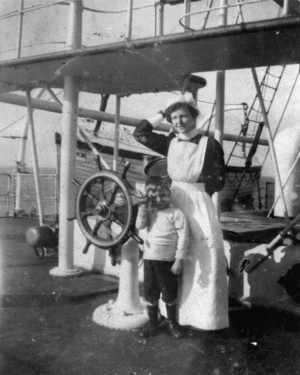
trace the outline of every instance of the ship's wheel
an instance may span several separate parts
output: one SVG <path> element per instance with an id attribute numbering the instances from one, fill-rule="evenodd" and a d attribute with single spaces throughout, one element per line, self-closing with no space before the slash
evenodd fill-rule
<path id="1" fill-rule="evenodd" d="M 76 205 L 76 214 L 79 226 L 81 230 L 89 242 L 103 249 L 109 249 L 119 244 L 127 235 L 131 226 L 132 220 L 132 205 L 129 190 L 125 182 L 114 172 L 110 170 L 102 170 L 89 177 L 82 185 L 78 193 Z"/>

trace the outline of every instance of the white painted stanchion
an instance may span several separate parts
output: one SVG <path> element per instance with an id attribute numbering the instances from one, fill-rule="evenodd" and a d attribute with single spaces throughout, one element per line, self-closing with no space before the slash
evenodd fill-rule
<path id="1" fill-rule="evenodd" d="M 75 163 L 77 131 L 77 115 L 78 91 L 77 80 L 73 77 L 65 76 L 64 81 L 64 98 L 63 107 L 62 130 L 61 165 L 60 166 L 61 173 L 60 182 L 60 198 L 59 221 L 59 242 L 58 267 L 53 268 L 48 272 L 53 276 L 63 277 L 76 276 L 82 272 L 74 266 L 74 240 L 73 236 L 74 230 L 74 222 L 68 219 L 75 217 L 75 189 L 72 181 L 75 177 Z"/>
<path id="2" fill-rule="evenodd" d="M 98 324 L 106 327 L 116 329 L 131 330 L 142 326 L 147 323 L 148 317 L 145 311 L 146 305 L 139 295 L 138 267 L 139 259 L 139 248 L 137 243 L 134 239 L 130 239 L 122 246 L 121 261 L 121 266 L 119 288 L 118 296 L 116 300 L 111 300 L 106 304 L 100 306 L 93 312 L 93 321 Z"/>
<path id="3" fill-rule="evenodd" d="M 59 222 L 59 253 L 58 266 L 50 270 L 49 275 L 63 277 L 76 276 L 82 272 L 74 266 L 74 223 L 72 220 L 75 216 L 75 188 L 71 181 L 75 178 L 76 166 L 76 162 L 77 122 L 78 114 L 79 80 L 74 76 L 65 75 L 64 80 L 64 98 L 63 102 L 61 158 L 60 169 L 61 173 L 60 182 L 60 199 Z M 82 22 L 82 0 L 70 0 L 70 5 L 69 34 L 67 40 L 67 49 L 81 48 Z"/>
<path id="4" fill-rule="evenodd" d="M 224 121 L 225 99 L 225 71 L 218 71 L 216 79 L 216 111 L 215 128 L 215 132 L 214 137 L 223 147 L 224 129 Z M 221 0 L 219 4 L 223 7 L 219 11 L 219 27 L 226 26 L 227 22 L 227 0 Z M 220 194 L 217 192 L 213 194 L 212 200 L 220 216 Z"/>
<path id="5" fill-rule="evenodd" d="M 28 119 L 29 125 L 31 129 L 31 136 L 32 146 L 33 158 L 34 176 L 36 192 L 38 209 L 39 220 L 39 224 L 43 226 L 43 203 L 41 195 L 40 176 L 39 168 L 37 151 L 35 133 L 33 118 L 33 112 L 31 104 L 31 95 L 30 91 L 26 91 L 27 108 L 28 112 Z"/>

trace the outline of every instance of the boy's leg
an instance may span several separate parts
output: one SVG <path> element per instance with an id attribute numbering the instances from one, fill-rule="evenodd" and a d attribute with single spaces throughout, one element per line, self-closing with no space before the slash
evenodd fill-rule
<path id="1" fill-rule="evenodd" d="M 182 337 L 182 333 L 180 331 L 180 327 L 177 321 L 177 288 L 178 280 L 177 276 L 172 273 L 171 270 L 173 262 L 162 262 L 162 265 L 160 273 L 159 280 L 160 287 L 162 291 L 162 300 L 166 303 L 167 317 L 167 326 L 170 333 L 174 338 L 178 339 Z"/>
<path id="2" fill-rule="evenodd" d="M 159 333 L 158 318 L 158 305 L 148 305 L 147 307 L 147 311 L 149 318 L 149 322 L 140 332 L 140 336 L 144 338 L 155 336 Z"/>
<path id="3" fill-rule="evenodd" d="M 182 337 L 182 333 L 181 333 L 179 324 L 177 322 L 177 304 L 175 300 L 174 303 L 175 304 L 166 304 L 167 315 L 168 321 L 168 329 L 170 333 L 174 338 L 178 339 Z"/>
<path id="4" fill-rule="evenodd" d="M 158 303 L 160 291 L 156 282 L 155 277 L 154 267 L 152 262 L 148 260 L 144 260 L 144 297 L 148 304 L 147 307 L 147 311 L 149 319 L 149 323 L 141 330 L 140 335 L 141 337 L 145 337 L 155 336 L 159 332 L 158 325 Z"/>

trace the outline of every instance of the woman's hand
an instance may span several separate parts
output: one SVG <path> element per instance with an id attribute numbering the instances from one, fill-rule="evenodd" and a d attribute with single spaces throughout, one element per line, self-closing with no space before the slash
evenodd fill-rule
<path id="1" fill-rule="evenodd" d="M 182 263 L 183 263 L 182 259 L 178 259 L 176 258 L 174 263 L 171 269 L 171 272 L 175 275 L 180 275 L 182 271 Z"/>

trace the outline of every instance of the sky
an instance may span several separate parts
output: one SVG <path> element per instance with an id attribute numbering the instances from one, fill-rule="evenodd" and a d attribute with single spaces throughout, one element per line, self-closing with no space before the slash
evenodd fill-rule
<path id="1" fill-rule="evenodd" d="M 59 51 L 65 48 L 64 42 L 68 31 L 68 5 L 57 5 L 25 14 L 23 20 L 22 49 L 22 56 L 26 56 Z M 83 34 L 82 43 L 84 47 L 126 40 L 126 14 L 117 12 L 126 8 L 127 1 L 123 0 L 83 0 L 85 8 L 96 8 L 103 13 L 90 12 L 85 10 L 83 14 Z M 251 105 L 255 95 L 255 88 L 250 69 L 226 71 L 225 105 L 226 110 L 225 119 L 225 132 L 238 133 L 244 120 L 244 116 L 241 103 Z M 20 142 L 18 138 L 14 139 L 6 138 L 10 136 L 19 137 L 22 132 L 27 111 L 23 108 L 8 104 L 0 103 L 1 118 L 0 129 L 0 141 L 1 155 L 0 166 L 14 166 L 17 159 Z M 56 167 L 56 150 L 54 142 L 54 134 L 61 131 L 61 115 L 35 110 L 34 115 L 34 122 L 40 167 Z M 157 94 L 132 95 L 121 100 L 121 115 L 142 118 L 150 117 L 159 110 L 163 109 L 170 94 L 161 93 Z M 269 119 L 270 124 L 273 128 L 277 126 L 283 112 L 299 69 L 298 66 L 288 66 L 281 81 L 280 89 L 273 104 Z M 16 57 L 16 52 L 18 36 L 18 17 L 0 19 L 0 59 L 5 60 Z M 145 38 L 153 35 L 154 19 L 152 9 L 144 6 L 154 1 L 134 0 L 134 7 L 145 7 L 137 10 L 133 18 L 133 38 Z M 216 93 L 216 72 L 202 72 L 198 74 L 207 80 L 207 86 L 198 92 L 198 102 L 202 119 L 210 114 Z M 261 11 L 257 12 L 257 4 L 247 8 L 244 13 L 245 21 L 276 17 L 278 8 L 273 1 L 259 5 Z M 300 107 L 297 99 L 300 93 L 300 84 L 297 84 L 284 115 L 281 126 L 284 127 L 298 124 Z M 178 22 L 183 13 L 183 5 L 177 6 L 166 6 L 165 19 L 165 33 L 181 32 L 182 29 Z M 81 92 L 79 106 L 83 108 L 99 109 L 100 95 L 82 94 Z M 1 0 L 0 5 L 0 15 L 18 9 L 19 0 Z M 113 136 L 113 124 L 103 124 L 100 136 L 103 141 L 108 137 Z M 37 4 L 46 5 L 57 1 L 24 0 L 24 8 L 32 7 Z M 27 148 L 26 164 L 32 166 L 32 146 L 29 140 Z M 130 133 L 133 129 L 123 129 L 121 142 L 129 142 L 131 138 Z M 111 97 L 108 103 L 107 112 L 114 113 L 115 109 L 115 99 Z M 196 2 L 191 4 L 193 12 L 203 6 L 203 2 Z M 200 16 L 193 16 L 191 26 L 201 23 Z M 227 20 L 232 23 L 237 14 L 231 10 Z M 216 16 L 211 16 L 211 26 L 217 22 Z M 265 69 L 257 69 L 260 80 Z M 43 94 L 43 100 L 50 100 L 49 94 Z M 224 144 L 225 151 L 229 150 L 232 145 Z M 62 92 L 57 91 L 58 96 L 62 99 Z M 36 89 L 32 94 L 33 97 L 37 95 Z M 270 162 L 265 169 L 270 170 Z M 87 124 L 83 119 L 79 123 Z M 271 41 L 269 48 L 273 48 Z M 105 13 L 110 11 L 115 13 Z"/>

